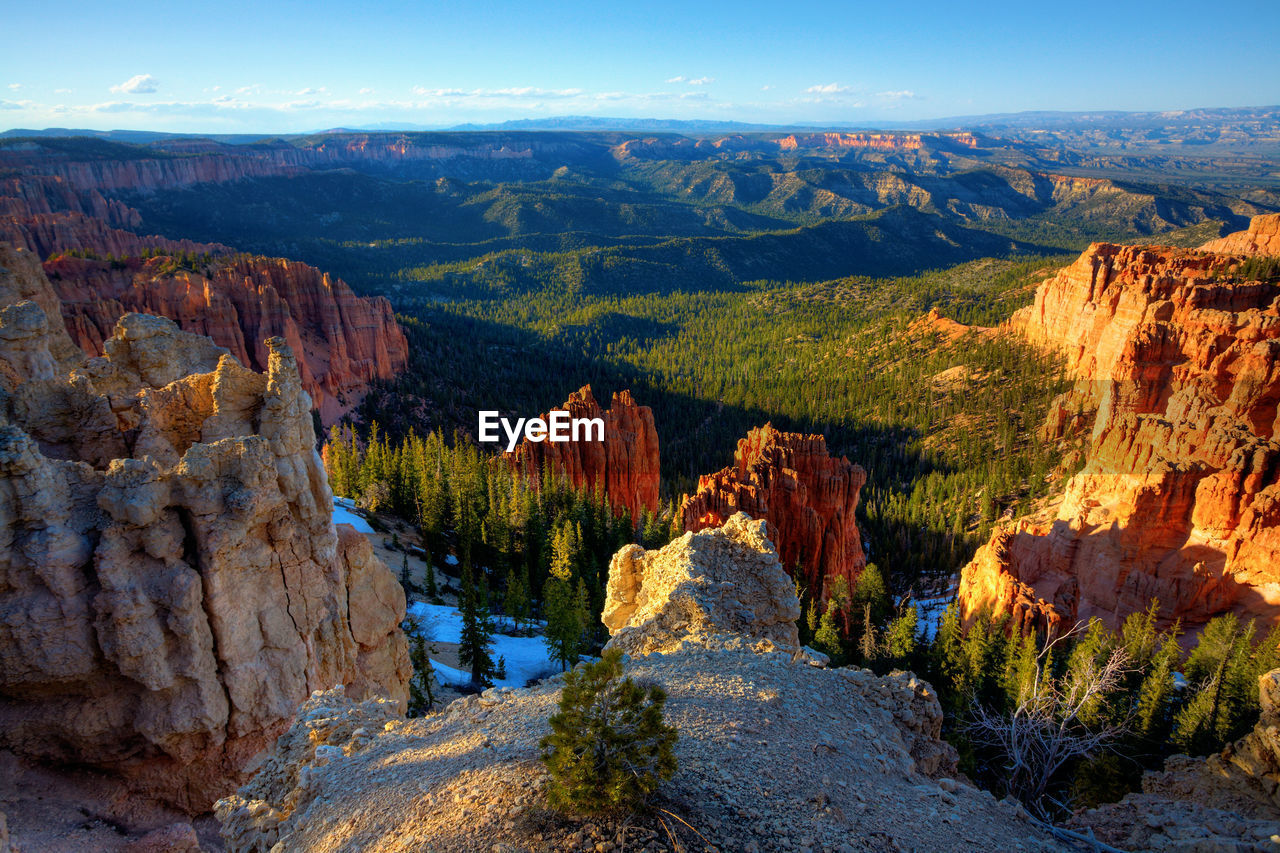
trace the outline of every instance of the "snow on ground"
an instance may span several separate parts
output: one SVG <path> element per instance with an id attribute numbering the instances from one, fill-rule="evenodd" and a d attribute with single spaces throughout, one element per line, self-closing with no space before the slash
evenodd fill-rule
<path id="1" fill-rule="evenodd" d="M 356 509 L 354 502 L 346 498 L 334 497 L 333 520 L 334 524 L 345 523 L 352 525 L 357 531 L 367 534 L 374 534 L 374 529 Z"/>
<path id="2" fill-rule="evenodd" d="M 913 603 L 917 610 L 918 621 L 917 630 L 922 639 L 931 642 L 935 637 L 944 613 L 950 603 L 955 600 L 954 593 L 949 592 L 947 595 L 933 597 L 914 599 Z"/>
<path id="3" fill-rule="evenodd" d="M 505 659 L 507 678 L 494 680 L 495 686 L 524 687 L 530 680 L 549 676 L 560 671 L 559 666 L 550 660 L 542 636 L 518 637 L 495 632 L 490 653 L 496 663 L 500 656 Z M 455 644 L 459 642 L 462 628 L 462 616 L 457 609 L 447 605 L 435 605 L 416 601 L 408 607 L 410 618 L 417 620 L 424 637 L 429 642 L 433 641 Z M 451 684 L 465 684 L 470 682 L 470 673 L 464 673 L 433 660 L 432 664 L 440 681 Z M 504 616 L 494 616 L 494 622 L 498 631 L 513 629 L 513 621 Z"/>

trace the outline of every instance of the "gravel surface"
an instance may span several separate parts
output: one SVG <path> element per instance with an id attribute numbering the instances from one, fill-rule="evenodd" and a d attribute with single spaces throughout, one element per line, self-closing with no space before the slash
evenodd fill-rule
<path id="1" fill-rule="evenodd" d="M 787 653 L 754 653 L 745 643 L 731 641 L 721 648 L 688 647 L 627 662 L 630 677 L 660 684 L 668 691 L 667 720 L 679 729 L 678 770 L 647 813 L 579 821 L 547 810 L 538 744 L 559 698 L 559 678 L 525 689 L 498 688 L 456 701 L 438 714 L 405 722 L 372 701 L 356 705 L 336 691 L 313 696 L 263 772 L 235 798 L 224 800 L 218 812 L 231 849 L 330 851 L 595 851 L 654 850 L 787 851 L 905 850 L 942 851 L 1063 849 L 1030 822 L 1020 807 L 945 776 L 954 765 L 954 753 L 937 739 L 937 704 L 926 684 L 905 673 L 883 678 L 859 669 L 828 670 L 793 662 Z"/>

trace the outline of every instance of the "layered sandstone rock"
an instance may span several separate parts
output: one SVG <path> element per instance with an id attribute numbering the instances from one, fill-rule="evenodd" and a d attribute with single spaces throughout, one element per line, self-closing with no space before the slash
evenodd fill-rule
<path id="1" fill-rule="evenodd" d="M 1205 244 L 1202 249 L 1207 251 L 1246 256 L 1264 255 L 1269 256 L 1280 256 L 1280 214 L 1267 214 L 1253 217 L 1247 230 L 1231 234 Z"/>
<path id="2" fill-rule="evenodd" d="M 1085 469 L 1070 479 L 1060 501 L 997 532 L 962 574 L 958 597 L 967 616 L 982 610 L 1013 611 L 1021 622 L 1042 627 L 1098 616 L 1113 624 L 1158 599 L 1162 620 L 1194 625 L 1229 610 L 1271 621 L 1280 616 L 1280 416 L 1280 285 L 1240 278 L 1240 256 L 1201 251 L 1097 244 L 1038 289 L 1034 305 L 1015 314 L 1011 326 L 1032 341 L 1062 353 L 1076 387 L 1052 406 L 1047 429 L 1052 436 L 1086 428 L 1092 416 Z"/>
<path id="3" fill-rule="evenodd" d="M 0 686 L 0 745 L 32 761 L 101 767 L 125 778 L 131 788 L 191 811 L 202 810 L 237 783 L 248 761 L 287 727 L 296 707 L 314 690 L 345 683 L 354 694 L 381 693 L 405 699 L 408 670 L 406 642 L 399 629 L 406 602 L 394 576 L 374 558 L 366 540 L 332 524 L 332 498 L 316 451 L 308 398 L 300 383 L 297 362 L 283 338 L 269 341 L 266 375 L 249 370 L 208 339 L 182 332 L 168 319 L 134 314 L 122 317 L 101 358 L 85 360 L 71 349 L 58 312 L 41 310 L 55 298 L 28 255 L 0 252 L 4 292 L 30 297 L 0 311 Z"/>
<path id="4" fill-rule="evenodd" d="M 737 513 L 718 528 L 685 534 L 659 550 L 648 551 L 637 545 L 624 546 L 611 560 L 602 620 L 612 635 L 608 645 L 634 655 L 669 651 L 685 642 L 706 644 L 711 637 L 720 642 L 733 637 L 793 652 L 800 650 L 796 621 L 801 613 L 793 582 L 782 567 L 762 520 L 754 521 L 744 513 Z"/>
<path id="5" fill-rule="evenodd" d="M 614 392 L 609 410 L 603 410 L 593 396 L 590 384 L 571 394 L 561 411 L 567 411 L 572 418 L 601 418 L 604 422 L 604 441 L 532 442 L 525 440 L 506 458 L 527 476 L 536 480 L 544 470 L 565 478 L 577 488 L 603 492 L 617 513 L 625 508 L 637 524 L 643 511 L 657 513 L 660 471 L 658 439 L 651 408 L 637 405 L 629 391 Z"/>
<path id="6" fill-rule="evenodd" d="M 697 493 L 685 497 L 680 509 L 685 530 L 696 531 L 721 525 L 737 511 L 769 522 L 769 538 L 775 543 L 783 565 L 790 571 L 799 571 L 803 584 L 814 594 L 829 595 L 833 578 L 844 577 L 852 591 L 866 563 L 854 513 L 867 473 L 844 458 L 831 458 L 823 436 L 781 432 L 766 423 L 738 442 L 734 466 L 700 478 Z"/>
<path id="7" fill-rule="evenodd" d="M 133 311 L 169 317 L 185 330 L 210 337 L 243 364 L 263 371 L 270 355 L 264 340 L 282 336 L 298 356 L 301 379 L 324 423 L 331 423 L 358 401 L 370 382 L 396 376 L 408 361 L 408 344 L 385 297 L 358 298 L 345 283 L 308 265 L 279 258 L 236 256 L 215 259 L 200 272 L 184 269 L 172 270 L 169 257 L 135 258 L 116 264 L 70 257 L 52 259 L 44 265 L 62 302 L 62 309 L 72 337 L 89 355 L 99 354 L 120 315 Z"/>

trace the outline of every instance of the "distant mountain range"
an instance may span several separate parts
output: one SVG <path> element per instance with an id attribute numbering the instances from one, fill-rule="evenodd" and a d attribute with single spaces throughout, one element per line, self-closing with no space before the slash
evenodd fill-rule
<path id="1" fill-rule="evenodd" d="M 520 119 L 488 124 L 470 123 L 448 126 L 385 122 L 353 128 L 332 128 L 317 133 L 464 131 L 660 132 L 681 134 L 892 130 L 934 130 L 979 129 L 1016 136 L 1032 132 L 1083 133 L 1148 131 L 1156 135 L 1148 138 L 1155 143 L 1204 144 L 1215 142 L 1270 140 L 1280 135 L 1280 106 L 1130 112 L 1122 111 L 1039 111 L 947 117 L 927 120 L 849 124 L 766 124 L 716 120 L 688 120 L 628 117 L 568 116 Z M 57 128 L 35 129 L 18 128 L 0 132 L 0 138 L 89 136 L 122 142 L 144 143 L 164 139 L 199 136 L 231 144 L 247 143 L 280 136 L 302 137 L 316 134 L 237 134 L 231 135 Z"/>

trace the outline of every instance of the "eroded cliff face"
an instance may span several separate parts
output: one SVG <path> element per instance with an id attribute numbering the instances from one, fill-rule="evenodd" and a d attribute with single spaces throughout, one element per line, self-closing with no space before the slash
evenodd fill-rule
<path id="1" fill-rule="evenodd" d="M 305 264 L 281 259 L 237 255 L 227 246 L 135 233 L 142 220 L 125 202 L 103 195 L 114 191 L 138 192 L 285 173 L 292 167 L 288 151 L 276 152 L 284 161 L 192 151 L 188 157 L 159 156 L 155 159 L 79 162 L 46 153 L 0 148 L 0 161 L 21 175 L 0 180 L 0 239 L 47 259 L 46 269 L 58 293 L 72 338 L 90 355 L 99 355 L 118 318 L 131 311 L 170 317 L 185 330 L 211 337 L 246 366 L 265 371 L 267 352 L 262 340 L 283 336 L 297 355 L 302 382 L 326 425 L 333 422 L 357 403 L 372 380 L 394 378 L 407 364 L 407 342 L 385 298 L 360 298 L 342 281 Z M 198 271 L 178 269 L 166 258 L 143 259 L 143 253 L 211 255 L 214 259 Z M 77 251 L 107 261 L 66 256 Z"/>
<path id="2" fill-rule="evenodd" d="M 775 544 L 784 567 L 791 573 L 799 567 L 803 584 L 815 595 L 828 596 L 832 579 L 843 576 L 852 591 L 866 563 L 855 515 L 861 489 L 867 480 L 865 470 L 843 458 L 830 457 L 824 436 L 782 432 L 767 424 L 754 430 L 738 442 L 734 466 L 700 478 L 696 493 L 684 498 L 680 510 L 686 531 L 696 531 L 719 526 L 738 511 L 769 522 L 769 537 Z"/>
<path id="3" fill-rule="evenodd" d="M 509 463 L 517 467 L 528 477 L 536 481 L 544 469 L 565 477 L 576 487 L 590 491 L 602 490 L 617 513 L 626 508 L 634 523 L 639 523 L 642 511 L 656 514 L 658 507 L 660 464 L 658 439 L 651 408 L 637 405 L 629 391 L 614 392 L 609 410 L 603 410 L 593 396 L 590 384 L 570 394 L 569 399 L 560 410 L 568 412 L 571 418 L 602 418 L 605 424 L 604 441 L 532 442 L 525 440 L 506 456 Z"/>
<path id="4" fill-rule="evenodd" d="M 121 264 L 67 257 L 52 259 L 44 265 L 62 302 L 62 309 L 71 337 L 90 355 L 100 354 L 119 317 L 131 311 L 173 318 L 183 330 L 210 337 L 248 367 L 264 371 L 269 355 L 265 340 L 277 336 L 284 338 L 298 358 L 301 380 L 325 424 L 334 422 L 358 401 L 371 380 L 394 378 L 408 362 L 408 344 L 385 297 L 358 298 L 344 282 L 303 263 L 283 259 L 240 255 L 214 259 L 206 269 L 165 271 L 169 258 L 131 258 Z"/>
<path id="5" fill-rule="evenodd" d="M 239 782 L 248 761 L 287 727 L 296 708 L 312 691 L 343 683 L 355 695 L 382 693 L 404 700 L 409 671 L 405 638 L 398 628 L 406 606 L 400 586 L 356 531 L 332 524 L 332 498 L 314 444 L 310 407 L 291 348 L 282 337 L 267 342 L 266 375 L 244 368 L 224 349 L 161 318 L 131 313 L 120 319 L 100 358 L 86 359 L 71 345 L 49 284 L 30 254 L 0 247 L 0 624 L 0 745 L 27 759 L 63 765 L 93 765 L 121 776 L 132 790 L 198 812 Z"/>
<path id="6" fill-rule="evenodd" d="M 1053 436 L 1087 432 L 1085 468 L 1069 480 L 1060 500 L 996 532 L 962 573 L 958 597 L 966 617 L 986 608 L 1013 612 L 1018 622 L 1042 627 L 1098 616 L 1113 624 L 1158 599 L 1161 619 L 1195 625 L 1229 610 L 1271 621 L 1280 617 L 1280 420 L 1280 284 L 1244 279 L 1239 255 L 1198 250 L 1094 244 L 1076 262 L 1039 286 L 1034 305 L 1017 313 L 1010 325 L 1030 340 L 1062 353 L 1076 386 L 1053 405 L 1045 429 Z M 1269 217 L 1261 217 L 1253 232 L 1264 234 Z M 1235 235 L 1232 245 L 1254 239 Z"/>

